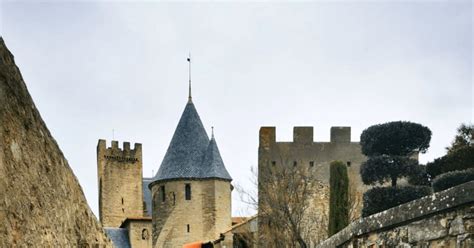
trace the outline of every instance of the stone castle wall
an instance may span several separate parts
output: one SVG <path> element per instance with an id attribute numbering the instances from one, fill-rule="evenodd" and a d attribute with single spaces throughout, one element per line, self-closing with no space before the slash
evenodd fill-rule
<path id="1" fill-rule="evenodd" d="M 359 142 L 351 142 L 351 134 L 350 127 L 331 127 L 331 138 L 330 142 L 313 142 L 313 127 L 294 127 L 294 138 L 293 142 L 277 142 L 276 139 L 275 127 L 261 127 L 260 132 L 259 161 L 259 166 L 269 166 L 273 163 L 290 165 L 305 166 L 309 168 L 315 174 L 317 179 L 326 184 L 329 184 L 329 163 L 335 160 L 340 160 L 348 165 L 348 170 L 349 178 L 357 184 L 358 189 L 365 190 L 365 186 L 362 182 L 359 173 L 360 165 L 366 161 L 366 157 L 362 154 Z"/>
<path id="2" fill-rule="evenodd" d="M 29 93 L 18 68 L 15 64 L 13 56 L 6 47 L 2 38 L 0 38 L 0 247 L 111 247 L 112 245 L 88 205 L 81 187 L 62 152 L 44 122 Z"/>
<path id="3" fill-rule="evenodd" d="M 105 140 L 99 140 L 97 148 L 98 177 L 99 197 L 99 214 L 102 225 L 106 227 L 119 227 L 127 217 L 142 217 L 144 206 L 143 202 L 142 179 L 142 149 L 141 144 L 136 143 L 134 149 L 130 149 L 130 142 L 123 142 L 123 149 L 119 149 L 117 141 L 112 141 L 112 146 L 107 149 Z"/>
<path id="4" fill-rule="evenodd" d="M 330 142 L 314 142 L 313 131 L 313 127 L 294 127 L 293 142 L 276 142 L 276 127 L 262 127 L 260 130 L 260 138 L 258 166 L 259 166 L 259 182 L 265 181 L 261 178 L 267 176 L 264 167 L 273 166 L 298 166 L 307 168 L 323 186 L 318 191 L 315 196 L 314 203 L 315 208 L 323 215 L 328 216 L 329 209 L 329 164 L 335 160 L 339 160 L 347 164 L 352 196 L 354 198 L 351 215 L 354 216 L 359 216 L 362 205 L 362 194 L 366 191 L 366 187 L 362 182 L 359 171 L 361 165 L 367 158 L 362 154 L 359 142 L 351 142 L 351 132 L 350 127 L 332 127 L 331 130 Z M 324 238 L 327 231 L 327 221 L 322 215 L 321 224 L 318 233 L 322 233 Z"/>
<path id="5" fill-rule="evenodd" d="M 469 248 L 474 247 L 474 181 L 454 187 L 387 210 L 356 221 L 317 246 L 318 248 L 347 247 L 370 247 L 374 248 L 383 247 L 452 247 Z"/>
<path id="6" fill-rule="evenodd" d="M 152 228 L 151 221 L 148 216 L 148 218 L 138 219 L 132 220 L 128 220 L 126 226 L 121 225 L 128 230 L 128 234 L 130 242 L 130 246 L 134 248 L 148 248 L 152 247 Z"/>
<path id="7" fill-rule="evenodd" d="M 231 184 L 227 181 L 210 179 L 208 180 L 184 180 L 159 182 L 152 184 L 153 208 L 153 247 L 160 248 L 182 247 L 183 244 L 200 241 L 212 240 L 218 238 L 220 233 L 230 228 L 231 224 Z M 191 200 L 185 200 L 185 184 L 191 184 Z M 161 186 L 165 186 L 165 201 L 162 197 Z"/>

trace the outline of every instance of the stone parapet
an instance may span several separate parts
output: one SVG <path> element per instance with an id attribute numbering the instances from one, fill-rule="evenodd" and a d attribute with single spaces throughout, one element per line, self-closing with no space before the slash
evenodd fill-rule
<path id="1" fill-rule="evenodd" d="M 419 245 L 438 246 L 443 245 L 447 247 L 472 247 L 474 235 L 474 180 L 454 187 L 398 206 L 353 222 L 348 226 L 328 239 L 318 245 L 317 248 L 336 247 L 375 247 L 382 246 Z"/>

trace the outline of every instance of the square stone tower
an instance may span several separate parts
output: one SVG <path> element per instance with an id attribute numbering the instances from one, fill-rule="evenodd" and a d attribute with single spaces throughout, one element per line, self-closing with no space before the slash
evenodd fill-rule
<path id="1" fill-rule="evenodd" d="M 355 206 L 352 215 L 357 216 L 360 212 L 362 205 L 361 199 L 366 187 L 362 182 L 359 172 L 361 164 L 366 161 L 366 157 L 362 154 L 360 143 L 351 141 L 351 127 L 331 127 L 329 142 L 314 142 L 313 127 L 293 127 L 293 142 L 284 142 L 276 141 L 276 127 L 261 127 L 259 135 L 259 149 L 258 156 L 259 198 L 264 196 L 264 186 L 263 179 L 270 177 L 268 168 L 275 166 L 283 166 L 300 167 L 312 174 L 320 186 L 313 202 L 314 211 L 321 215 L 328 215 L 329 203 L 329 165 L 332 161 L 337 160 L 344 162 L 347 166 L 349 179 L 354 196 L 359 204 Z M 318 232 L 323 238 L 327 232 L 327 223 L 322 218 Z M 266 206 L 259 205 L 259 212 Z M 261 219 L 259 219 L 260 231 L 262 226 Z"/>
<path id="2" fill-rule="evenodd" d="M 123 142 L 123 149 L 118 148 L 118 141 L 112 141 L 112 146 L 107 148 L 105 140 L 99 140 L 97 148 L 98 181 L 99 193 L 99 214 L 101 223 L 105 227 L 120 227 L 123 221 L 128 217 L 142 217 L 144 212 L 143 194 L 142 187 L 142 145 L 136 142 L 134 149 L 130 149 L 130 142 Z"/>

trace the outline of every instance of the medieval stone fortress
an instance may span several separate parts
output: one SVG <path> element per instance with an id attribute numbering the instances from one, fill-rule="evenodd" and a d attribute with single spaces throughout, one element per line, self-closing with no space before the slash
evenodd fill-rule
<path id="1" fill-rule="evenodd" d="M 150 178 L 143 177 L 143 144 L 99 139 L 96 147 L 99 214 L 98 219 L 90 210 L 81 187 L 64 156 L 37 109 L 11 53 L 0 38 L 0 247 L 75 247 L 162 248 L 220 247 L 224 248 L 269 247 L 474 247 L 474 127 L 469 124 L 462 124 L 446 155 L 424 165 L 419 164 L 418 155 L 428 150 L 431 139 L 431 130 L 422 124 L 405 121 L 394 121 L 370 126 L 363 131 L 359 142 L 351 141 L 351 126 L 330 127 L 330 142 L 320 142 L 312 127 L 298 126 L 293 128 L 293 142 L 277 141 L 277 127 L 264 126 L 259 129 L 258 166 L 257 185 L 259 197 L 253 196 L 257 215 L 233 219 L 231 195 L 234 189 L 233 178 L 229 173 L 219 150 L 214 132 L 209 135 L 206 131 L 194 103 L 204 100 L 191 98 L 191 79 L 188 98 L 164 157 L 155 175 Z"/>
<path id="2" fill-rule="evenodd" d="M 154 178 L 142 178 L 142 144 L 135 144 L 134 149 L 130 149 L 130 142 L 123 142 L 123 149 L 119 148 L 117 141 L 112 141 L 111 147 L 107 147 L 106 140 L 99 140 L 97 151 L 100 220 L 106 232 L 118 247 L 181 247 L 186 244 L 197 241 L 211 241 L 219 238 L 222 232 L 230 229 L 232 223 L 231 214 L 231 177 L 227 171 L 218 149 L 214 133 L 210 139 L 206 132 L 190 95 L 189 98 L 162 163 Z"/>

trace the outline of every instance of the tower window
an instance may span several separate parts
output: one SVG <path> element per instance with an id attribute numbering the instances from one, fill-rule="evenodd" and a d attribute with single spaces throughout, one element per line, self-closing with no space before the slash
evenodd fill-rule
<path id="1" fill-rule="evenodd" d="M 190 230 L 190 226 L 191 225 L 187 224 L 187 231 L 189 234 Z"/>
<path id="2" fill-rule="evenodd" d="M 142 240 L 148 240 L 149 238 L 149 236 L 148 229 L 143 229 L 142 232 Z"/>
<path id="3" fill-rule="evenodd" d="M 314 167 L 314 161 L 310 161 L 309 163 L 310 167 Z"/>
<path id="4" fill-rule="evenodd" d="M 272 161 L 271 163 L 273 167 L 274 166 L 276 165 L 276 161 Z"/>
<path id="5" fill-rule="evenodd" d="M 346 163 L 349 168 L 351 165 L 351 161 L 347 161 Z"/>
<path id="6" fill-rule="evenodd" d="M 166 198 L 165 191 L 165 186 L 163 185 L 161 186 L 160 187 L 160 191 L 162 198 L 162 202 L 165 202 Z"/>
<path id="7" fill-rule="evenodd" d="M 185 187 L 185 200 L 191 200 L 191 184 L 186 184 Z"/>
<path id="8" fill-rule="evenodd" d="M 122 196 L 121 200 L 122 206 L 124 204 L 124 200 Z"/>
<path id="9" fill-rule="evenodd" d="M 298 166 L 297 165 L 297 161 L 294 161 L 293 164 L 294 167 Z"/>

